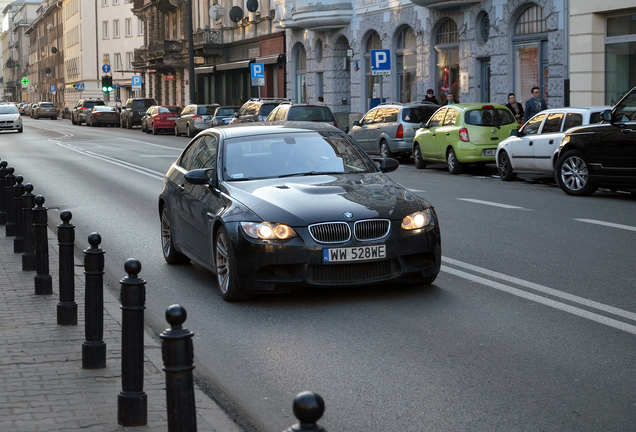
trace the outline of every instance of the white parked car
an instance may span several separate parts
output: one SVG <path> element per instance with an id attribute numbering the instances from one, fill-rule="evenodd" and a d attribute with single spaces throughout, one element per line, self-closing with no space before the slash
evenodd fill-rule
<path id="1" fill-rule="evenodd" d="M 5 105 L 0 105 L 0 130 L 16 130 L 20 133 L 24 132 L 23 131 L 23 126 L 22 119 L 17 107 L 11 104 Z"/>
<path id="2" fill-rule="evenodd" d="M 518 173 L 529 173 L 552 176 L 556 162 L 555 158 L 562 138 L 567 130 L 573 127 L 602 122 L 601 114 L 604 110 L 611 109 L 611 106 L 596 106 L 587 108 L 579 108 L 571 107 L 550 109 L 542 111 L 531 118 L 518 130 L 510 131 L 511 136 L 499 143 L 496 153 L 496 159 L 500 178 L 504 181 L 509 181 L 514 179 Z"/>

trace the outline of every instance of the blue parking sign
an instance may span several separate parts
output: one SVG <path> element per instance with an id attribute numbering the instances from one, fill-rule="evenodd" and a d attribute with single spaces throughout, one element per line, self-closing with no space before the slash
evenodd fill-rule
<path id="1" fill-rule="evenodd" d="M 390 50 L 371 50 L 371 67 L 372 75 L 390 75 L 391 71 L 391 61 Z"/>
<path id="2" fill-rule="evenodd" d="M 264 64 L 262 63 L 251 63 L 250 66 L 251 74 L 251 78 L 254 79 L 265 78 L 264 69 Z"/>

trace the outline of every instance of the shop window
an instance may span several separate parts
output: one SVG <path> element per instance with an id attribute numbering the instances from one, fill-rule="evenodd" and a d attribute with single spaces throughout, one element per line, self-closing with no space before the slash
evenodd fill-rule
<path id="1" fill-rule="evenodd" d="M 447 94 L 452 93 L 455 101 L 460 103 L 459 94 L 459 38 L 457 26 L 454 20 L 448 19 L 440 25 L 436 34 L 435 46 L 436 54 L 436 65 L 437 95 L 440 102 L 445 101 Z"/>
<path id="2" fill-rule="evenodd" d="M 636 85 L 636 13 L 632 12 L 631 14 L 610 17 L 606 18 L 605 59 L 605 103 L 608 105 L 613 105 L 617 103 L 624 94 Z"/>

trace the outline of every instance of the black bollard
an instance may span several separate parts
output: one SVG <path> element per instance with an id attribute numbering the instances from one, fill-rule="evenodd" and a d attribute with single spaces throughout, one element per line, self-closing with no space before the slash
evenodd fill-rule
<path id="1" fill-rule="evenodd" d="M 60 215 L 62 223 L 57 226 L 58 230 L 59 262 L 59 296 L 60 300 L 57 306 L 57 325 L 77 325 L 77 305 L 75 301 L 74 256 L 75 232 L 74 230 L 75 226 L 70 222 L 72 215 L 70 211 L 63 211 Z"/>
<path id="2" fill-rule="evenodd" d="M 5 180 L 7 173 L 7 165 L 8 165 L 7 161 L 1 161 L 0 164 L 0 225 L 6 225 L 7 219 L 6 206 L 6 202 L 4 192 L 6 184 Z"/>
<path id="3" fill-rule="evenodd" d="M 24 228 L 24 251 L 22 257 L 22 271 L 36 271 L 35 241 L 32 214 L 33 214 L 32 210 L 35 205 L 35 196 L 32 192 L 34 187 L 30 184 L 25 184 L 25 192 L 22 198 L 23 230 Z"/>
<path id="4" fill-rule="evenodd" d="M 92 246 L 84 251 L 85 297 L 85 327 L 86 339 L 82 346 L 82 367 L 85 369 L 98 369 L 106 367 L 106 345 L 103 340 L 103 295 L 104 251 L 97 246 L 101 243 L 101 236 L 97 233 L 91 233 L 88 238 L 88 242 Z"/>
<path id="5" fill-rule="evenodd" d="M 14 173 L 14 167 L 7 167 L 7 174 L 5 178 L 5 189 L 3 190 L 6 210 L 6 236 L 11 237 L 15 236 L 16 229 L 14 208 L 13 195 L 14 194 L 13 187 L 16 182 L 16 178 L 13 173 Z"/>
<path id="6" fill-rule="evenodd" d="M 23 176 L 16 176 L 16 183 L 13 187 L 13 206 L 16 231 L 14 241 L 14 253 L 24 253 L 24 226 L 22 214 L 22 196 L 25 191 L 25 187 L 23 184 Z"/>
<path id="7" fill-rule="evenodd" d="M 35 196 L 35 206 L 32 211 L 33 217 L 33 227 L 35 242 L 36 274 L 34 278 L 36 295 L 50 295 L 53 293 L 52 288 L 52 278 L 49 272 L 49 260 L 48 241 L 47 208 L 43 206 L 45 199 L 41 195 Z"/>
<path id="8" fill-rule="evenodd" d="M 172 305 L 166 311 L 166 319 L 171 327 L 159 335 L 162 339 L 162 354 L 165 374 L 168 418 L 168 432 L 196 432 L 197 428 L 193 381 L 194 358 L 192 338 L 194 333 L 181 327 L 187 317 L 186 309 L 178 305 Z"/>
<path id="9" fill-rule="evenodd" d="M 122 380 L 122 391 L 118 396 L 118 424 L 124 426 L 141 426 L 147 424 L 147 396 L 143 390 L 144 348 L 144 331 L 145 287 L 146 281 L 137 277 L 142 268 L 139 261 L 131 258 L 126 261 L 124 268 L 128 276 L 121 280 L 122 338 L 122 362 L 121 366 Z"/>
<path id="10" fill-rule="evenodd" d="M 326 432 L 325 429 L 318 425 L 317 421 L 321 418 L 324 413 L 325 408 L 324 401 L 321 396 L 316 393 L 308 391 L 299 393 L 294 399 L 293 406 L 293 411 L 295 416 L 300 422 L 283 432 Z"/>

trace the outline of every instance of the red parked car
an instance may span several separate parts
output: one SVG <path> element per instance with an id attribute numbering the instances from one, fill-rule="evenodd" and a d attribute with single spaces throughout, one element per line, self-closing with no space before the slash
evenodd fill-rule
<path id="1" fill-rule="evenodd" d="M 181 112 L 181 107 L 177 106 L 155 106 L 150 108 L 146 114 L 147 116 L 145 129 L 146 133 L 151 133 L 155 135 L 160 131 L 166 131 L 174 133 L 175 123 Z"/>

